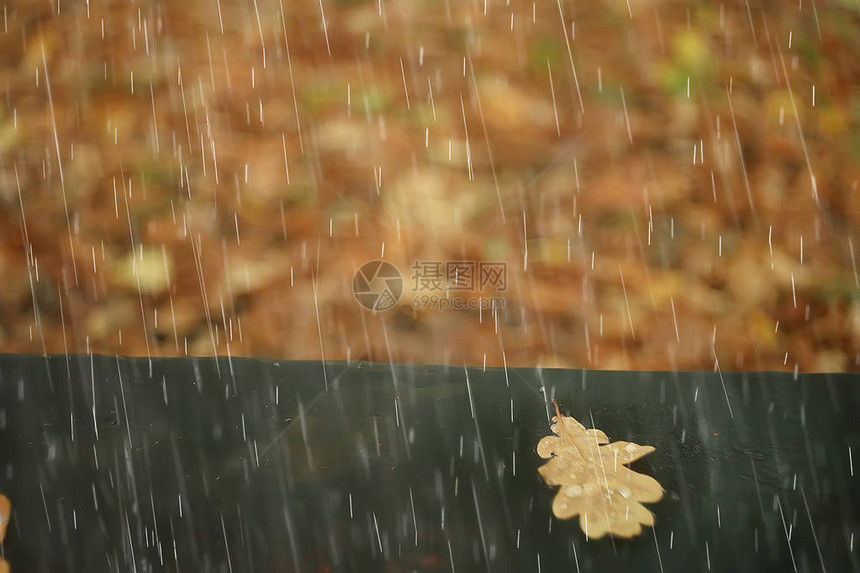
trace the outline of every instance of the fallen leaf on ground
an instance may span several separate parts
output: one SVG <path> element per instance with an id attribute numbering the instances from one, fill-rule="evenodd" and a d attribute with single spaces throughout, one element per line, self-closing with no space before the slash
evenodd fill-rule
<path id="1" fill-rule="evenodd" d="M 0 494 L 0 543 L 2 543 L 5 537 L 6 532 L 11 513 L 11 505 L 7 497 Z M 9 564 L 4 560 L 0 559 L 0 573 L 9 573 Z"/>
<path id="2" fill-rule="evenodd" d="M 537 447 L 538 454 L 549 461 L 537 469 L 545 481 L 550 486 L 561 486 L 552 503 L 553 514 L 560 519 L 569 519 L 579 514 L 581 530 L 590 538 L 600 538 L 608 533 L 620 537 L 629 538 L 642 533 L 642 525 L 654 526 L 654 515 L 641 504 L 656 502 L 663 498 L 663 489 L 655 479 L 629 469 L 624 466 L 652 452 L 656 448 L 623 441 L 610 443 L 606 435 L 598 429 L 587 429 L 574 418 L 562 416 L 556 403 L 556 412 L 550 429 L 557 435 L 542 437 Z"/>

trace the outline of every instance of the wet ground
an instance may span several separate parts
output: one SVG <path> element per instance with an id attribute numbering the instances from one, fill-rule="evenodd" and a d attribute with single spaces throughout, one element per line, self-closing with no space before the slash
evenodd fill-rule
<path id="1" fill-rule="evenodd" d="M 855 538 L 860 526 L 860 494 L 855 466 L 860 437 L 856 416 L 860 389 L 851 376 L 765 373 L 621 373 L 553 370 L 410 367 L 361 363 L 275 362 L 241 359 L 135 359 L 83 356 L 45 358 L 0 357 L 0 446 L 4 459 L 0 489 L 12 499 L 13 514 L 4 550 L 14 573 L 82 571 L 290 571 L 294 572 L 443 571 L 860 571 Z M 619 440 L 653 445 L 657 450 L 631 467 L 658 480 L 666 492 L 662 501 L 647 505 L 657 522 L 634 539 L 586 540 L 577 521 L 553 519 L 550 507 L 554 493 L 538 476 L 537 442 L 547 434 L 553 398 L 565 412 Z"/>

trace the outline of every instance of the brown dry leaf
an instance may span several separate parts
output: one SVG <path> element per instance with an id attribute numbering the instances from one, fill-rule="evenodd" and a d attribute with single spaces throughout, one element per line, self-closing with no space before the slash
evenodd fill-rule
<path id="1" fill-rule="evenodd" d="M 551 429 L 556 435 L 543 437 L 537 447 L 538 454 L 549 461 L 537 469 L 548 485 L 561 487 L 554 498 L 552 506 L 554 515 L 560 519 L 568 519 L 580 514 L 580 527 L 589 538 L 599 538 L 608 533 L 620 537 L 629 538 L 641 533 L 643 525 L 654 526 L 654 515 L 641 503 L 654 503 L 663 498 L 663 489 L 655 479 L 629 469 L 624 466 L 652 452 L 656 448 L 623 441 L 610 443 L 606 435 L 598 429 L 587 429 L 574 418 L 562 416 L 556 403 L 556 412 Z"/>
<path id="2" fill-rule="evenodd" d="M 0 543 L 2 543 L 5 537 L 7 526 L 10 518 L 11 510 L 11 504 L 6 496 L 0 495 Z M 4 560 L 0 559 L 0 573 L 9 573 L 9 564 Z"/>

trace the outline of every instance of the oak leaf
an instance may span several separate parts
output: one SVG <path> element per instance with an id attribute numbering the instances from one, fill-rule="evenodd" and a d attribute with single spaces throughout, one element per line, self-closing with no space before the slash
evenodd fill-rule
<path id="1" fill-rule="evenodd" d="M 629 469 L 624 466 L 654 451 L 654 447 L 622 441 L 610 443 L 603 431 L 596 429 L 587 429 L 574 418 L 562 416 L 557 406 L 551 429 L 555 435 L 543 437 L 537 445 L 538 454 L 549 461 L 537 469 L 545 481 L 550 486 L 561 486 L 552 503 L 553 514 L 560 519 L 569 519 L 579 515 L 581 528 L 588 538 L 600 538 L 608 533 L 620 537 L 630 538 L 642 532 L 642 525 L 654 526 L 654 515 L 641 504 L 656 502 L 663 498 L 663 489 L 654 478 Z"/>

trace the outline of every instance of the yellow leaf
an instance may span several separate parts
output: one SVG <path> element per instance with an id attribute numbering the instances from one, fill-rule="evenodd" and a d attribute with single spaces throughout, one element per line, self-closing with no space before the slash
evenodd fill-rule
<path id="1" fill-rule="evenodd" d="M 0 544 L 4 540 L 11 512 L 11 505 L 7 497 L 0 494 Z M 9 567 L 7 562 L 1 559 L 0 560 L 0 573 L 9 573 Z"/>
<path id="2" fill-rule="evenodd" d="M 692 30 L 686 30 L 675 35 L 672 41 L 673 53 L 675 61 L 682 69 L 689 73 L 696 74 L 707 68 L 713 62 L 713 57 L 706 38 L 701 34 Z"/>
<path id="3" fill-rule="evenodd" d="M 537 447 L 538 454 L 549 461 L 538 469 L 545 482 L 552 486 L 561 486 L 552 503 L 553 514 L 560 519 L 569 519 L 579 515 L 581 528 L 589 538 L 601 538 L 607 533 L 620 537 L 628 538 L 641 534 L 642 525 L 654 526 L 654 515 L 641 503 L 654 503 L 663 498 L 663 489 L 654 478 L 630 470 L 624 466 L 652 452 L 656 448 L 623 441 L 610 443 L 606 435 L 598 429 L 587 429 L 574 418 L 561 416 L 556 403 L 556 412 L 551 429 L 556 435 L 542 438 Z"/>
<path id="4" fill-rule="evenodd" d="M 119 261 L 113 271 L 113 279 L 119 284 L 130 289 L 139 289 L 144 294 L 159 294 L 167 290 L 170 285 L 170 281 L 172 265 L 172 259 L 166 252 L 154 247 L 143 247 Z"/>
<path id="5" fill-rule="evenodd" d="M 4 541 L 11 510 L 11 504 L 6 496 L 0 495 L 0 542 Z"/>

